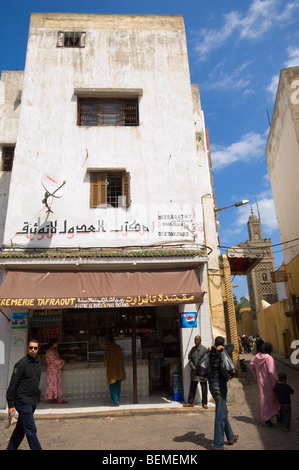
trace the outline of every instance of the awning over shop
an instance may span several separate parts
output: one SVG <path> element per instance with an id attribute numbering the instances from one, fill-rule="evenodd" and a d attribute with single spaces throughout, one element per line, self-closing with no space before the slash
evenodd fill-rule
<path id="1" fill-rule="evenodd" d="M 230 265 L 231 273 L 233 275 L 247 275 L 252 269 L 256 267 L 258 263 L 262 260 L 264 256 L 263 249 L 258 247 L 250 246 L 244 242 L 229 248 L 226 252 Z"/>
<path id="2" fill-rule="evenodd" d="M 148 271 L 103 271 L 99 272 L 81 271 L 75 272 L 65 271 L 61 272 L 29 271 L 9 271 L 0 287 L 0 308 L 11 310 L 77 308 L 121 308 L 160 305 L 171 305 L 191 303 L 202 303 L 204 294 L 201 289 L 194 270 L 150 270 Z"/>

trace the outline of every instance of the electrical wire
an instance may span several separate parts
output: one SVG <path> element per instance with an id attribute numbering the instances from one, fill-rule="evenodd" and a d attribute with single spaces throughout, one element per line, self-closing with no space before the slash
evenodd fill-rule
<path id="1" fill-rule="evenodd" d="M 299 241 L 299 237 L 297 237 L 297 238 L 283 242 L 275 244 L 272 244 L 272 247 L 279 246 L 296 241 Z M 219 249 L 223 249 L 234 248 L 236 250 L 241 249 L 239 250 L 243 250 L 244 247 L 237 247 L 223 246 L 219 245 L 218 247 Z M 250 249 L 261 249 L 261 247 L 250 247 Z M 296 244 L 295 246 L 297 246 Z"/>

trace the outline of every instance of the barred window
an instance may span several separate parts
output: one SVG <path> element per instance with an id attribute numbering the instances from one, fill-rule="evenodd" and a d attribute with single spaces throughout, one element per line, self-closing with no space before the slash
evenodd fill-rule
<path id="1" fill-rule="evenodd" d="M 85 41 L 86 33 L 84 32 L 80 32 L 70 31 L 68 32 L 58 32 L 57 41 L 57 47 L 78 48 L 86 47 L 85 46 Z"/>
<path id="2" fill-rule="evenodd" d="M 102 205 L 116 208 L 121 207 L 129 207 L 131 202 L 130 199 L 130 174 L 124 171 L 119 172 L 115 171 L 99 171 L 99 172 L 90 172 L 90 207 L 93 208 L 98 207 Z"/>
<path id="3" fill-rule="evenodd" d="M 14 155 L 15 147 L 13 146 L 2 147 L 2 163 L 1 167 L 2 171 L 12 171 Z"/>
<path id="4" fill-rule="evenodd" d="M 138 105 L 138 99 L 110 99 L 94 98 L 96 99 L 78 98 L 78 126 L 139 126 Z"/>

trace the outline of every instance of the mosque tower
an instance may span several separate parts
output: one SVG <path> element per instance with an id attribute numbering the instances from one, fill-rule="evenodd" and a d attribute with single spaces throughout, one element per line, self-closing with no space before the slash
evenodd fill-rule
<path id="1" fill-rule="evenodd" d="M 262 249 L 264 255 L 263 259 L 247 276 L 247 281 L 253 320 L 253 324 L 255 325 L 257 321 L 257 313 L 260 309 L 260 304 L 262 300 L 267 301 L 270 305 L 278 301 L 276 284 L 271 282 L 271 272 L 275 271 L 275 263 L 272 244 L 272 240 L 263 238 L 261 222 L 260 218 L 255 215 L 251 208 L 251 215 L 250 215 L 247 223 L 249 239 L 246 243 L 248 248 L 258 248 Z"/>

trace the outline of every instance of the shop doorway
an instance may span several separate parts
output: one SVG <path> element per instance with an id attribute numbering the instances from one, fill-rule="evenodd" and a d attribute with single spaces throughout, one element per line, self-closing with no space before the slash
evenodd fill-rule
<path id="1" fill-rule="evenodd" d="M 29 337 L 38 338 L 41 342 L 41 360 L 45 362 L 44 356 L 49 340 L 55 338 L 58 342 L 59 352 L 71 369 L 72 365 L 75 371 L 81 365 L 88 368 L 88 363 L 93 363 L 93 367 L 103 366 L 105 347 L 105 343 L 109 335 L 113 335 L 117 343 L 122 347 L 126 367 L 133 369 L 133 394 L 134 402 L 137 403 L 137 385 L 138 375 L 146 366 L 148 370 L 148 388 L 149 394 L 172 394 L 172 375 L 181 372 L 181 357 L 179 311 L 177 306 L 149 307 L 113 309 L 76 309 L 32 311 L 29 320 Z"/>

